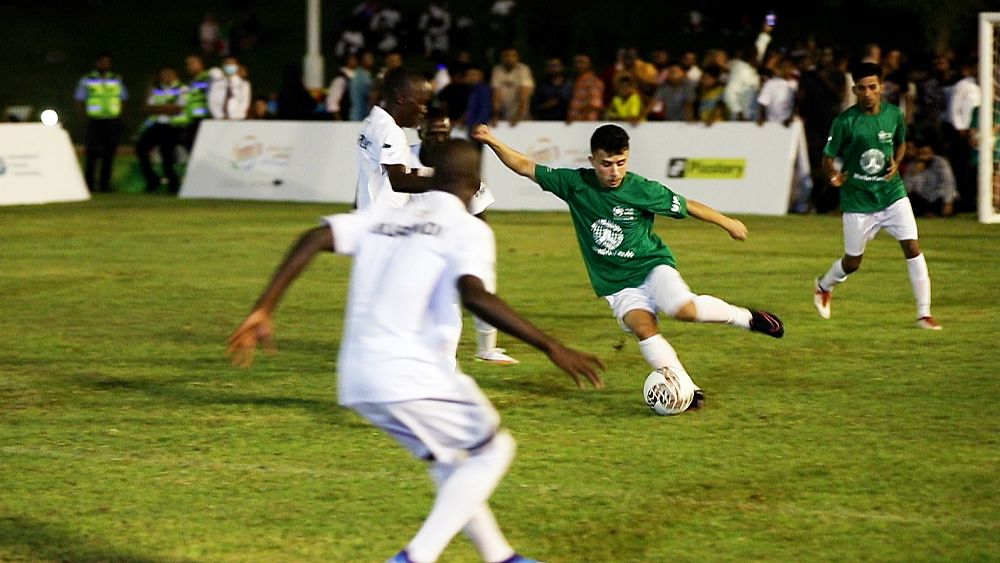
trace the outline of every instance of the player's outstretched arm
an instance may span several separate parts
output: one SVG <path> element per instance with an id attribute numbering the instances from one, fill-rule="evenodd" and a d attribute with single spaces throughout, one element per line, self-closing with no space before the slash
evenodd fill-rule
<path id="1" fill-rule="evenodd" d="M 333 233 L 329 227 L 321 226 L 310 230 L 303 234 L 294 247 L 290 250 L 256 303 L 253 310 L 229 339 L 227 351 L 234 365 L 241 367 L 248 367 L 253 363 L 254 355 L 257 345 L 262 343 L 266 351 L 274 352 L 272 314 L 284 292 L 306 267 L 317 253 L 323 251 L 332 251 L 334 247 Z"/>
<path id="2" fill-rule="evenodd" d="M 535 171 L 536 163 L 531 159 L 525 155 L 513 149 L 499 140 L 493 135 L 488 126 L 481 124 L 473 128 L 472 133 L 472 138 L 489 146 L 498 157 L 504 165 L 516 173 L 535 181 Z"/>
<path id="3" fill-rule="evenodd" d="M 687 211 L 689 215 L 703 221 L 714 224 L 726 230 L 733 239 L 742 241 L 747 239 L 748 231 L 745 225 L 741 221 L 729 217 L 717 211 L 711 207 L 697 201 L 688 199 L 687 202 Z"/>
<path id="4" fill-rule="evenodd" d="M 512 335 L 546 353 L 551 362 L 570 375 L 579 387 L 583 388 L 583 376 L 598 388 L 603 388 L 603 382 L 598 372 L 605 367 L 596 356 L 569 348 L 545 333 L 521 316 L 500 298 L 486 290 L 481 279 L 471 275 L 463 275 L 457 282 L 463 305 L 480 319 L 507 333 Z"/>

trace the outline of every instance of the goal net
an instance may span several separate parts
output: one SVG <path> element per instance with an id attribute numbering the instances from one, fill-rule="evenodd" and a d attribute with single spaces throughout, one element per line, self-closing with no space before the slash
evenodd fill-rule
<path id="1" fill-rule="evenodd" d="M 996 142 L 1000 131 L 1000 11 L 990 13 L 980 13 L 979 22 L 979 82 L 982 92 L 982 103 L 979 109 L 978 130 L 974 133 L 978 134 L 978 218 L 981 223 L 1000 223 L 1000 145 Z"/>

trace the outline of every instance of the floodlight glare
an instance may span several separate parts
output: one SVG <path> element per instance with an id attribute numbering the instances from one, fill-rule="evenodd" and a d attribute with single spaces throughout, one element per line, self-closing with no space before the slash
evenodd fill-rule
<path id="1" fill-rule="evenodd" d="M 58 124 L 59 118 L 57 112 L 51 109 L 47 109 L 40 113 L 40 118 L 43 125 L 50 126 L 54 126 Z"/>

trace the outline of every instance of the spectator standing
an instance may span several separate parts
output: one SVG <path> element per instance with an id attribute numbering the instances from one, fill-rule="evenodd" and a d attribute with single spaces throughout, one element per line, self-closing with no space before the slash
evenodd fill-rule
<path id="1" fill-rule="evenodd" d="M 795 119 L 797 111 L 797 102 L 798 82 L 795 78 L 796 68 L 791 58 L 783 55 L 778 64 L 778 73 L 766 81 L 763 85 L 757 99 L 760 109 L 757 121 L 758 125 L 768 122 L 780 123 L 788 128 Z M 790 206 L 793 212 L 804 213 L 808 211 L 812 193 L 813 183 L 807 143 L 803 132 L 797 135 L 796 146 L 795 172 L 792 192 L 793 202 Z"/>
<path id="2" fill-rule="evenodd" d="M 574 57 L 574 66 L 577 76 L 573 84 L 571 96 L 567 112 L 567 122 L 584 121 L 597 121 L 602 118 L 604 106 L 604 82 L 594 73 L 590 57 L 583 54 L 579 54 Z"/>
<path id="3" fill-rule="evenodd" d="M 316 100 L 305 88 L 302 75 L 302 68 L 298 65 L 293 63 L 283 66 L 281 83 L 278 94 L 276 118 L 283 120 L 308 120 L 315 116 L 318 104 Z"/>
<path id="4" fill-rule="evenodd" d="M 112 71 L 112 60 L 109 53 L 101 53 L 96 60 L 94 69 L 79 80 L 74 96 L 80 110 L 86 115 L 87 121 L 85 137 L 85 176 L 87 185 L 91 192 L 103 192 L 110 191 L 110 181 L 114 160 L 123 132 L 123 126 L 121 118 L 123 102 L 128 100 L 128 93 L 121 76 Z M 96 179 L 98 163 L 100 163 L 100 179 Z"/>
<path id="5" fill-rule="evenodd" d="M 520 61 L 518 51 L 511 47 L 503 50 L 501 54 L 501 63 L 494 67 L 491 82 L 491 87 L 493 91 L 493 121 L 504 120 L 509 121 L 512 126 L 521 121 L 529 118 L 529 101 L 535 88 L 535 83 L 530 68 Z"/>
<path id="6" fill-rule="evenodd" d="M 951 167 L 946 159 L 936 154 L 929 140 L 918 137 L 914 143 L 916 149 L 915 154 L 903 171 L 902 177 L 912 205 L 914 215 L 931 215 L 951 216 L 954 211 L 954 202 L 957 196 L 956 181 Z"/>
<path id="7" fill-rule="evenodd" d="M 418 28 L 423 34 L 424 51 L 426 56 L 430 56 L 434 53 L 446 53 L 450 50 L 449 33 L 451 28 L 452 18 L 451 14 L 446 8 L 442 2 L 431 0 L 426 9 L 421 15 L 418 22 Z"/>
<path id="8" fill-rule="evenodd" d="M 450 73 L 452 80 L 437 93 L 437 98 L 444 107 L 451 123 L 460 123 L 468 107 L 471 89 L 467 81 L 468 65 L 460 63 L 454 63 Z"/>
<path id="9" fill-rule="evenodd" d="M 476 125 L 490 123 L 493 118 L 492 88 L 485 80 L 485 73 L 482 68 L 473 66 L 468 69 L 466 76 L 470 91 L 466 114 L 464 120 L 470 133 Z"/>
<path id="10" fill-rule="evenodd" d="M 915 126 L 925 134 L 931 133 L 939 140 L 944 138 L 943 126 L 945 122 L 948 108 L 948 96 L 951 87 L 956 79 L 950 60 L 945 54 L 937 54 L 932 61 L 932 69 L 928 77 L 917 83 L 917 92 Z"/>
<path id="11" fill-rule="evenodd" d="M 224 59 L 221 71 L 215 68 L 213 73 L 214 79 L 209 91 L 208 103 L 211 115 L 216 119 L 238 120 L 245 119 L 252 99 L 251 83 L 240 75 L 240 65 L 236 57 L 230 56 Z"/>
<path id="12" fill-rule="evenodd" d="M 363 51 L 359 57 L 359 65 L 354 71 L 354 75 L 349 84 L 350 110 L 349 121 L 361 121 L 367 117 L 372 107 L 372 94 L 374 83 L 372 72 L 375 62 L 374 55 L 369 51 Z"/>
<path id="13" fill-rule="evenodd" d="M 221 31 L 217 18 L 211 13 L 207 13 L 203 19 L 199 26 L 199 43 L 203 56 L 208 57 L 212 57 L 219 54 L 221 45 Z"/>
<path id="14" fill-rule="evenodd" d="M 212 82 L 212 77 L 205 67 L 202 57 L 198 55 L 189 55 L 185 60 L 185 65 L 189 80 L 186 86 L 185 109 L 188 119 L 188 123 L 182 135 L 181 143 L 189 153 L 192 149 L 201 123 L 205 119 L 211 117 L 208 102 L 209 93 Z"/>
<path id="15" fill-rule="evenodd" d="M 339 68 L 337 73 L 330 83 L 326 99 L 326 109 L 331 115 L 334 120 L 345 120 L 350 114 L 351 103 L 349 93 L 349 86 L 358 65 L 358 58 L 356 54 L 348 54 L 344 59 L 343 65 Z"/>
<path id="16" fill-rule="evenodd" d="M 757 110 L 756 97 L 760 88 L 760 77 L 747 55 L 753 51 L 745 48 L 737 48 L 734 52 L 729 64 L 729 76 L 725 86 L 723 97 L 731 120 L 742 121 L 755 121 L 757 117 Z"/>
<path id="17" fill-rule="evenodd" d="M 697 95 L 695 86 L 687 80 L 686 75 L 681 65 L 673 61 L 668 67 L 667 79 L 659 87 L 654 95 L 652 110 L 657 120 L 674 121 L 693 121 L 695 117 L 694 105 Z"/>
<path id="18" fill-rule="evenodd" d="M 813 197 L 817 211 L 826 211 L 836 208 L 840 197 L 835 188 L 827 189 L 825 180 L 821 178 L 822 168 L 823 149 L 834 119 L 841 111 L 845 77 L 836 67 L 832 49 L 826 48 L 819 51 L 820 63 L 816 65 L 808 56 L 799 83 L 799 104 L 805 132 L 810 168 L 814 171 L 813 186 L 820 186 L 821 193 L 815 193 Z"/>
<path id="19" fill-rule="evenodd" d="M 692 51 L 686 51 L 681 57 L 680 63 L 685 72 L 686 78 L 691 84 L 696 86 L 699 82 L 701 77 L 702 71 L 698 66 L 696 53 Z"/>
<path id="20" fill-rule="evenodd" d="M 143 112 L 148 115 L 141 127 L 141 131 L 135 147 L 136 156 L 146 183 L 146 192 L 157 192 L 162 184 L 166 183 L 171 194 L 179 191 L 180 183 L 175 169 L 177 148 L 180 144 L 182 134 L 188 123 L 184 100 L 187 88 L 179 82 L 176 70 L 169 68 L 159 70 L 156 82 L 151 86 Z M 154 171 L 151 161 L 151 153 L 154 148 L 158 150 L 162 165 L 163 178 Z"/>
<path id="21" fill-rule="evenodd" d="M 966 59 L 959 65 L 960 79 L 955 84 L 948 102 L 948 117 L 945 129 L 949 145 L 949 158 L 954 172 L 959 194 L 959 201 L 963 211 L 974 210 L 976 203 L 976 171 L 972 169 L 971 139 L 972 135 L 970 128 L 973 113 L 982 103 L 982 92 L 976 80 L 977 65 L 975 60 Z"/>
<path id="22" fill-rule="evenodd" d="M 366 47 L 366 41 L 364 33 L 365 26 L 367 23 L 362 16 L 355 14 L 347 22 L 345 28 L 341 33 L 335 45 L 334 52 L 335 57 L 343 59 L 350 54 L 358 54 Z"/>
<path id="23" fill-rule="evenodd" d="M 562 61 L 557 58 L 550 58 L 546 64 L 545 75 L 539 83 L 532 102 L 532 114 L 536 120 L 551 121 L 566 121 L 568 105 L 572 95 L 572 86 L 565 77 Z"/>
<path id="24" fill-rule="evenodd" d="M 378 50 L 383 53 L 388 53 L 396 51 L 400 47 L 399 26 L 402 20 L 402 15 L 395 3 L 389 5 L 382 6 L 371 18 L 369 22 L 369 28 L 372 39 L 371 44 Z"/>

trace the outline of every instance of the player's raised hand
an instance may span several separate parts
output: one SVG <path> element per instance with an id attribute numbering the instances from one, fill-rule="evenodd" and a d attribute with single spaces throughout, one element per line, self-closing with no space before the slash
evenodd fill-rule
<path id="1" fill-rule="evenodd" d="M 842 172 L 833 174 L 829 177 L 829 181 L 830 185 L 837 188 L 841 187 L 844 183 L 846 179 L 846 173 Z"/>
<path id="2" fill-rule="evenodd" d="M 492 134 L 489 127 L 485 124 L 477 124 L 472 130 L 471 135 L 473 139 L 480 142 L 487 143 L 490 138 L 492 138 Z"/>
<path id="3" fill-rule="evenodd" d="M 730 219 L 730 223 L 726 226 L 726 230 L 733 239 L 741 241 L 745 241 L 748 236 L 748 230 L 744 223 L 736 219 Z"/>
<path id="4" fill-rule="evenodd" d="M 268 313 L 260 309 L 256 309 L 249 315 L 229 339 L 227 353 L 230 357 L 233 365 L 239 367 L 249 367 L 253 362 L 256 349 L 258 344 L 263 344 L 265 352 L 274 354 L 275 350 L 272 339 L 273 329 L 271 318 Z"/>
<path id="5" fill-rule="evenodd" d="M 555 343 L 548 351 L 549 359 L 573 378 L 579 388 L 584 388 L 582 377 L 586 377 L 595 388 L 603 388 L 604 384 L 598 372 L 604 370 L 604 365 L 596 356 L 566 347 L 559 343 Z"/>

